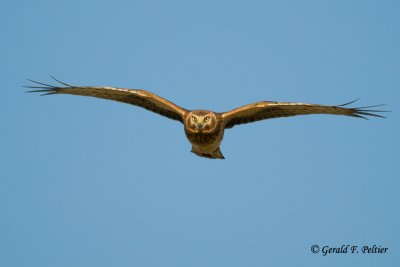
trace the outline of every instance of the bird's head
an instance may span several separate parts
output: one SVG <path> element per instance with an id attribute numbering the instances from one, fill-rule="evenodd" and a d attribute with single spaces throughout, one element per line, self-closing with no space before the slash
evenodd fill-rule
<path id="1" fill-rule="evenodd" d="M 194 133 L 206 133 L 214 131 L 217 126 L 217 122 L 218 123 L 216 114 L 210 111 L 199 110 L 196 110 L 189 112 L 186 118 L 185 125 L 186 129 Z"/>

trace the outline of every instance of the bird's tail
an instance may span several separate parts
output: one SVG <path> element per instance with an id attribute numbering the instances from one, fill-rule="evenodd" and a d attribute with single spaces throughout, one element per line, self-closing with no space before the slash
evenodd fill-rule
<path id="1" fill-rule="evenodd" d="M 219 147 L 212 151 L 213 152 L 202 153 L 195 151 L 192 148 L 192 152 L 201 157 L 203 157 L 213 159 L 225 159 L 220 149 L 220 147 Z"/>
<path id="2" fill-rule="evenodd" d="M 211 154 L 212 154 L 213 158 L 224 159 L 225 159 L 220 149 L 220 147 L 218 147 L 218 148 L 214 150 Z"/>

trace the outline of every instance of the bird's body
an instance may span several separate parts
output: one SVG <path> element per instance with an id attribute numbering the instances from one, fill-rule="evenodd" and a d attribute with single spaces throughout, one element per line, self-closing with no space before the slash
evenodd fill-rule
<path id="1" fill-rule="evenodd" d="M 211 111 L 203 110 L 193 110 L 186 115 L 184 127 L 186 135 L 189 141 L 192 145 L 192 152 L 199 156 L 210 158 L 224 158 L 221 152 L 219 147 L 222 141 L 224 133 L 224 128 L 223 123 L 221 119 L 221 115 Z"/>
<path id="2" fill-rule="evenodd" d="M 30 80 L 40 86 L 27 86 L 25 87 L 40 89 L 28 92 L 44 92 L 44 95 L 59 94 L 67 94 L 96 97 L 136 105 L 171 119 L 179 121 L 184 124 L 184 130 L 187 138 L 192 146 L 192 152 L 201 157 L 223 159 L 224 157 L 219 149 L 224 135 L 224 131 L 237 125 L 247 123 L 273 118 L 301 115 L 314 114 L 325 114 L 342 115 L 363 118 L 365 116 L 384 117 L 377 114 L 381 110 L 369 110 L 373 106 L 358 108 L 350 108 L 344 107 L 356 101 L 336 106 L 331 106 L 291 102 L 279 102 L 267 101 L 257 102 L 234 109 L 230 111 L 221 113 L 205 110 L 187 110 L 163 98 L 145 90 L 108 87 L 80 86 L 75 86 L 58 81 L 63 85 L 58 87 Z"/>

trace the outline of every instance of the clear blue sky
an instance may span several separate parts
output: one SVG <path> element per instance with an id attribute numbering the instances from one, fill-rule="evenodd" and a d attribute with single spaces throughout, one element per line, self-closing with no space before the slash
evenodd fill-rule
<path id="1" fill-rule="evenodd" d="M 399 1 L 102 1 L 23 1 L 1 0 L 0 12 L 2 95 L 0 99 L 0 266 L 52 266 L 170 266 L 174 267 L 269 266 L 398 266 L 400 259 L 400 172 L 399 168 L 400 32 Z M 222 111 L 259 100 L 294 101 L 327 104 L 339 104 L 361 97 L 356 105 L 387 104 L 389 118 L 365 120 L 345 117 L 316 115 L 272 120 L 237 127 L 227 131 L 221 148 L 227 160 L 211 160 L 195 157 L 180 124 L 136 107 L 103 100 L 65 95 L 45 97 L 23 93 L 28 78 L 50 83 L 49 74 L 69 83 L 84 85 L 103 85 L 148 89 L 189 109 L 201 108 Z M 313 244 L 334 247 L 345 245 L 379 245 L 390 248 L 386 254 L 327 255 L 314 254 L 309 250 Z"/>

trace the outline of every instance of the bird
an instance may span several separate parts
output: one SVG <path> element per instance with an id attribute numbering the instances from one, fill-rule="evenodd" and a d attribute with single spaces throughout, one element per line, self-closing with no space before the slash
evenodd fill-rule
<path id="1" fill-rule="evenodd" d="M 183 108 L 166 99 L 159 96 L 149 91 L 141 89 L 132 89 L 103 86 L 75 86 L 61 81 L 51 76 L 59 85 L 52 85 L 28 79 L 34 85 L 23 86 L 35 90 L 31 90 L 26 92 L 42 93 L 41 95 L 65 94 L 94 97 L 111 100 L 138 106 L 173 120 L 179 121 L 183 124 L 185 134 L 192 146 L 191 152 L 201 157 L 212 159 L 223 159 L 225 158 L 221 151 L 220 146 L 223 139 L 225 130 L 230 129 L 238 125 L 269 119 L 301 115 L 316 114 L 321 114 L 342 115 L 360 118 L 377 117 L 386 118 L 378 113 L 387 111 L 372 109 L 383 105 L 377 105 L 353 108 L 347 107 L 359 99 L 354 100 L 345 104 L 332 106 L 326 105 L 291 102 L 263 101 L 248 104 L 231 110 L 226 112 L 216 112 L 204 109 L 192 110 Z"/>

